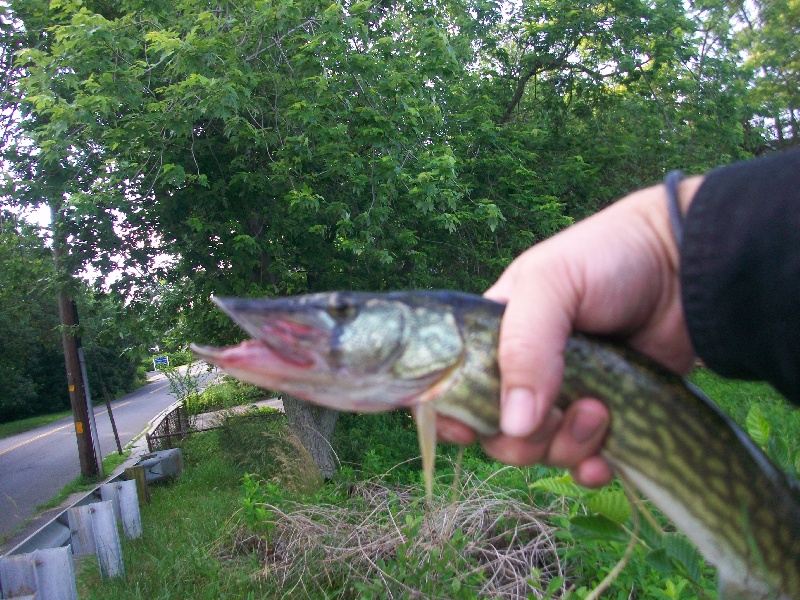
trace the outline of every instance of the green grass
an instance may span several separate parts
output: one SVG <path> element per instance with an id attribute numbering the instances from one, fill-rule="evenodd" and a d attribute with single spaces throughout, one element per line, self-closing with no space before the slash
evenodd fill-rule
<path id="1" fill-rule="evenodd" d="M 724 379 L 706 368 L 698 368 L 690 375 L 689 380 L 701 389 L 736 421 L 739 425 L 744 427 L 747 414 L 753 404 L 762 404 L 772 406 L 772 411 L 776 417 L 790 415 L 793 410 L 782 396 L 767 383 Z"/>
<path id="2" fill-rule="evenodd" d="M 49 500 L 36 508 L 37 513 L 59 506 L 64 500 L 72 494 L 89 491 L 107 479 L 117 466 L 126 460 L 130 455 L 130 450 L 126 450 L 121 454 L 114 452 L 104 457 L 103 462 L 103 467 L 104 475 L 90 478 L 80 476 L 65 486 L 54 496 Z"/>
<path id="3" fill-rule="evenodd" d="M 123 557 L 126 573 L 124 578 L 101 580 L 95 556 L 80 558 L 77 567 L 77 580 L 80 599 L 196 599 L 251 599 L 267 597 L 264 583 L 251 575 L 258 570 L 257 563 L 244 557 L 241 561 L 222 558 L 220 551 L 220 538 L 224 538 L 230 521 L 240 504 L 242 472 L 221 448 L 219 431 L 194 435 L 184 446 L 185 472 L 176 482 L 151 485 L 151 503 L 142 507 L 143 536 L 137 540 L 123 540 Z"/>
<path id="4" fill-rule="evenodd" d="M 225 377 L 222 383 L 205 388 L 202 392 L 190 394 L 186 397 L 186 404 L 189 415 L 193 415 L 236 407 L 251 404 L 271 395 L 264 390 L 252 385 L 244 383 Z"/>
<path id="5" fill-rule="evenodd" d="M 72 415 L 72 410 L 45 415 L 42 415 L 0 424 L 0 439 L 1 439 L 47 425 L 54 422 Z"/>
<path id="6" fill-rule="evenodd" d="M 723 379 L 707 369 L 699 368 L 689 377 L 690 381 L 699 387 L 713 400 L 762 447 L 778 466 L 796 478 L 800 472 L 800 409 L 791 405 L 776 391 L 769 384 Z"/>

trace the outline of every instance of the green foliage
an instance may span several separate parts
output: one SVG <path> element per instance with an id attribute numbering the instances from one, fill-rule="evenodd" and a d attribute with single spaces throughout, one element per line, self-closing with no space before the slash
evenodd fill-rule
<path id="1" fill-rule="evenodd" d="M 341 413 L 332 442 L 342 469 L 339 475 L 340 479 L 349 480 L 375 479 L 389 483 L 422 485 L 423 479 L 419 445 L 415 422 L 408 411 L 401 410 L 388 413 L 364 414 Z M 459 450 L 456 446 L 438 445 L 437 477 L 445 490 L 452 481 L 454 472 L 454 459 Z M 473 466 L 484 465 L 487 459 L 480 446 L 474 445 L 464 450 L 463 464 Z"/>
<path id="2" fill-rule="evenodd" d="M 696 369 L 689 379 L 699 387 L 742 427 L 779 467 L 790 475 L 796 478 L 800 475 L 800 412 L 792 406 L 776 391 L 766 383 L 727 380 L 716 375 L 709 369 Z"/>
<path id="3" fill-rule="evenodd" d="M 205 364 L 197 362 L 182 367 L 172 366 L 161 366 L 160 370 L 165 376 L 169 383 L 169 393 L 186 406 L 199 404 L 196 398 L 201 392 L 200 388 L 203 371 L 208 368 Z"/>
<path id="4" fill-rule="evenodd" d="M 658 528 L 642 513 L 634 515 L 630 502 L 619 481 L 598 490 L 588 490 L 575 485 L 568 473 L 538 479 L 529 485 L 532 491 L 551 493 L 567 502 L 569 516 L 556 518 L 565 528 L 559 534 L 563 539 L 575 543 L 566 551 L 565 558 L 580 561 L 576 595 L 583 598 L 597 585 L 623 556 L 623 551 L 637 529 L 635 522 L 639 521 L 638 543 L 625 568 L 612 583 L 611 587 L 604 597 L 627 597 L 631 590 L 639 590 L 649 598 L 693 598 L 709 592 L 715 586 L 708 567 L 699 553 L 683 535 L 662 530 L 669 523 L 664 519 Z M 651 511 L 647 504 L 637 506 L 637 511 Z"/>
<path id="5" fill-rule="evenodd" d="M 69 407 L 65 369 L 58 330 L 59 319 L 55 293 L 47 282 L 52 269 L 52 259 L 36 229 L 3 212 L 0 217 L 0 332 L 0 388 L 4 389 L 0 401 L 0 423 L 48 412 L 55 412 Z"/>
<path id="6" fill-rule="evenodd" d="M 152 370 L 153 360 L 157 357 L 166 356 L 168 359 L 168 365 L 171 367 L 177 367 L 187 365 L 194 361 L 194 357 L 189 349 L 172 352 L 167 352 L 152 354 L 147 361 Z"/>
<path id="7" fill-rule="evenodd" d="M 3 211 L 0 217 L 0 327 L 4 334 L 0 338 L 0 386 L 4 391 L 0 401 L 0 422 L 63 410 L 69 405 L 57 303 L 57 282 L 53 275 L 53 257 L 45 239 L 37 228 Z M 80 315 L 80 326 L 74 333 L 81 337 L 92 399 L 99 401 L 107 394 L 113 399 L 134 389 L 140 380 L 137 370 L 141 348 L 128 327 L 129 319 L 125 318 L 122 298 L 115 294 L 105 293 L 81 284 L 74 291 Z"/>
<path id="8" fill-rule="evenodd" d="M 223 450 L 233 463 L 250 475 L 268 490 L 277 484 L 286 493 L 312 493 L 319 489 L 321 482 L 318 470 L 298 439 L 289 431 L 284 414 L 273 409 L 263 408 L 242 416 L 231 416 L 225 420 L 220 441 Z"/>
<path id="9" fill-rule="evenodd" d="M 131 303 L 171 351 L 190 336 L 223 343 L 240 335 L 207 301 L 212 293 L 242 296 L 287 294 L 336 288 L 367 289 L 446 287 L 482 292 L 517 253 L 635 187 L 659 180 L 670 167 L 698 171 L 744 156 L 762 144 L 751 120 L 760 101 L 735 50 L 752 45 L 764 54 L 790 44 L 769 7 L 754 4 L 764 21 L 750 20 L 757 35 L 740 36 L 735 46 L 727 7 L 687 8 L 671 0 L 654 3 L 589 0 L 578 10 L 564 0 L 506 5 L 478 0 L 443 5 L 407 0 L 389 5 L 369 3 L 320 5 L 309 0 L 196 7 L 194 0 L 149 3 L 121 0 L 111 10 L 106 3 L 9 3 L 21 26 L 5 32 L 5 60 L 17 94 L 4 100 L 24 117 L 13 124 L 5 156 L 14 177 L 6 182 L 6 201 L 14 206 L 49 201 L 55 209 L 57 238 L 71 245 L 63 257 L 65 272 L 73 274 L 88 265 L 105 273 L 114 270 Z M 784 115 L 792 101 L 786 93 L 768 113 Z"/>
<path id="10" fill-rule="evenodd" d="M 227 377 L 220 383 L 207 386 L 202 392 L 188 396 L 186 400 L 186 407 L 189 415 L 193 415 L 252 404 L 264 398 L 266 393 L 260 388 Z"/>

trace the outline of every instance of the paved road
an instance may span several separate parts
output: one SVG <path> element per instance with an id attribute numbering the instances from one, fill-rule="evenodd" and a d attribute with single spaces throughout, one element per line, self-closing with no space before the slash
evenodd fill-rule
<path id="1" fill-rule="evenodd" d="M 14 530 L 34 513 L 36 507 L 49 500 L 67 484 L 80 475 L 80 466 L 72 418 L 68 417 L 43 427 L 0 440 L 0 538 Z M 154 375 L 152 382 L 134 392 L 111 403 L 114 418 L 123 447 L 143 431 L 149 422 L 176 399 L 169 394 L 168 383 L 162 374 Z M 105 407 L 95 406 L 95 418 L 103 456 L 116 451 L 116 445 L 108 416 Z"/>

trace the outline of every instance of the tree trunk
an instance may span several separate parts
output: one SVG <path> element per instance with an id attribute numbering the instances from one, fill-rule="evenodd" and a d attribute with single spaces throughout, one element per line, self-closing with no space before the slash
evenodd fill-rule
<path id="1" fill-rule="evenodd" d="M 298 437 L 325 479 L 330 479 L 336 471 L 337 461 L 331 443 L 332 434 L 339 414 L 336 410 L 316 406 L 292 396 L 283 394 L 283 403 L 285 412 L 290 429 Z"/>

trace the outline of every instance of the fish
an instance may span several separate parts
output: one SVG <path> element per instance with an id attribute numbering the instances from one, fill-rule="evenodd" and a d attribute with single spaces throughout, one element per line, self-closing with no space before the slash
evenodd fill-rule
<path id="1" fill-rule="evenodd" d="M 239 379 L 269 389 L 279 390 L 324 407 L 364 413 L 411 408 L 417 419 L 426 481 L 431 482 L 435 451 L 437 414 L 458 419 L 486 437 L 499 432 L 500 378 L 497 349 L 504 305 L 472 294 L 450 291 L 417 290 L 379 293 L 359 292 L 331 292 L 270 299 L 214 298 L 214 302 L 253 338 L 230 348 L 191 345 L 196 355 Z M 607 404 L 612 420 L 601 453 L 620 477 L 631 483 L 675 524 L 718 571 L 720 598 L 800 600 L 800 484 L 781 471 L 731 419 L 697 388 L 652 360 L 618 342 L 574 332 L 566 343 L 564 377 L 557 403 L 562 409 L 581 397 L 593 397 Z"/>

